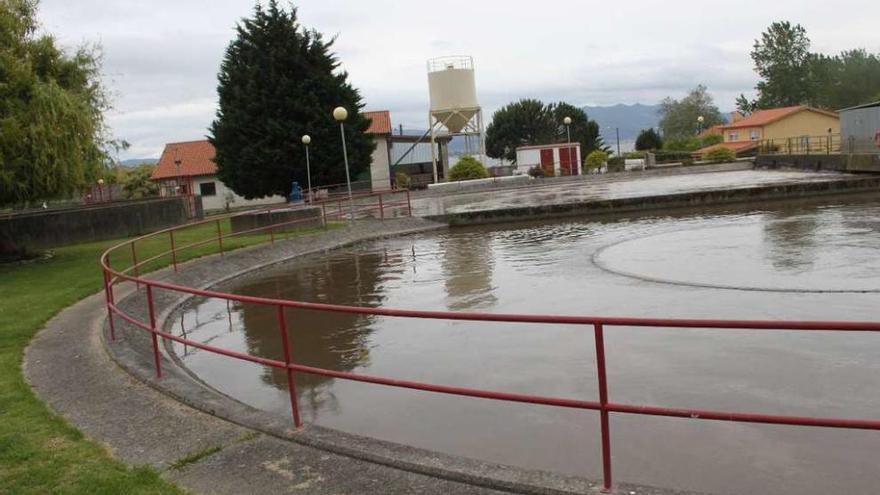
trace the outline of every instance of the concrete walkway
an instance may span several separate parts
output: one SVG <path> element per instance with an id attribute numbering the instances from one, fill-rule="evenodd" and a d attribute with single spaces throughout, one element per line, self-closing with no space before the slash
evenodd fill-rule
<path id="1" fill-rule="evenodd" d="M 71 306 L 52 319 L 25 352 L 24 375 L 42 400 L 89 436 L 106 445 L 118 457 L 132 464 L 154 466 L 167 478 L 197 493 L 225 494 L 285 492 L 311 494 L 476 494 L 517 493 L 563 494 L 598 492 L 597 482 L 482 463 L 338 433 L 311 426 L 302 432 L 265 434 L 269 427 L 249 428 L 242 426 L 257 416 L 220 419 L 228 411 L 243 411 L 242 405 L 222 405 L 231 400 L 217 394 L 202 401 L 202 411 L 189 407 L 156 389 L 163 389 L 172 394 L 193 390 L 196 380 L 187 380 L 185 370 L 173 370 L 173 361 L 163 358 L 166 376 L 158 382 L 139 372 L 140 381 L 117 366 L 121 350 L 136 341 L 128 336 L 113 346 L 114 358 L 109 355 L 101 336 L 106 317 L 102 292 Z M 305 249 L 314 250 L 378 236 L 436 228 L 417 218 L 384 223 L 362 224 L 351 230 L 329 232 L 319 237 L 293 239 L 227 253 L 226 258 L 207 257 L 184 264 L 179 275 L 165 269 L 150 277 L 181 281 L 200 272 L 206 282 L 232 276 L 244 267 L 268 263 Z M 620 484 L 614 492 L 632 495 L 672 495 L 680 492 Z M 129 299 L 120 287 L 116 301 L 137 302 L 139 294 L 128 288 Z M 132 360 L 144 358 L 133 351 Z M 195 394 L 211 394 L 205 388 Z"/>
<path id="2" fill-rule="evenodd" d="M 132 464 L 153 466 L 174 482 L 197 493 L 224 494 L 260 493 L 351 494 L 381 493 L 396 494 L 422 493 L 427 494 L 491 494 L 500 492 L 400 470 L 331 453 L 255 432 L 185 406 L 122 372 L 106 353 L 100 338 L 105 317 L 104 296 L 100 292 L 65 310 L 52 320 L 27 349 L 25 366 L 26 376 L 39 397 L 89 436 L 108 446 L 114 455 Z"/>

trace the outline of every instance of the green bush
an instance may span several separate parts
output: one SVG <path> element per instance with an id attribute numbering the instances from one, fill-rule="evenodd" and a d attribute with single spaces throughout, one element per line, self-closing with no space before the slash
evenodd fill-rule
<path id="1" fill-rule="evenodd" d="M 712 134 L 701 137 L 695 136 L 689 136 L 672 138 L 668 138 L 663 145 L 663 150 L 670 151 L 695 151 L 701 148 L 717 144 L 723 141 L 723 137 L 718 134 Z"/>
<path id="2" fill-rule="evenodd" d="M 598 170 L 605 165 L 608 160 L 608 155 L 606 152 L 599 150 L 595 150 L 588 155 L 585 161 L 584 168 L 585 172 L 590 172 L 594 170 Z"/>
<path id="3" fill-rule="evenodd" d="M 449 181 L 460 181 L 477 179 L 488 178 L 489 174 L 484 165 L 472 156 L 464 156 L 453 166 L 449 173 Z"/>
<path id="4" fill-rule="evenodd" d="M 395 173 L 395 184 L 398 189 L 404 189 L 402 190 L 410 189 L 412 182 L 411 177 L 405 173 L 401 172 Z"/>
<path id="5" fill-rule="evenodd" d="M 546 176 L 546 172 L 540 165 L 536 165 L 532 167 L 528 170 L 528 175 L 534 178 L 542 178 Z"/>
<path id="6" fill-rule="evenodd" d="M 623 158 L 626 159 L 644 159 L 646 154 L 644 151 L 632 151 L 628 152 L 624 152 L 623 154 Z"/>
<path id="7" fill-rule="evenodd" d="M 655 159 L 657 163 L 681 162 L 692 158 L 691 152 L 687 151 L 659 151 L 655 153 Z"/>
<path id="8" fill-rule="evenodd" d="M 721 147 L 710 151 L 702 156 L 705 160 L 718 161 L 731 161 L 736 159 L 736 153 L 732 150 L 725 147 Z"/>

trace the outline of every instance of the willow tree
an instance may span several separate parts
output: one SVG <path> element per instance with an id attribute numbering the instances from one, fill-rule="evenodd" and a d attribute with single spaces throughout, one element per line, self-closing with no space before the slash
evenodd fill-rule
<path id="1" fill-rule="evenodd" d="M 100 176 L 105 158 L 106 132 L 102 112 L 109 107 L 100 80 L 100 62 L 93 49 L 81 48 L 71 54 L 65 53 L 50 35 L 37 33 L 36 0 L 0 0 L 0 205 L 48 199 L 73 194 Z"/>
<path id="2" fill-rule="evenodd" d="M 359 93 L 347 80 L 348 76 L 331 50 L 333 40 L 325 41 L 320 33 L 303 28 L 298 22 L 295 8 L 285 11 L 272 0 L 265 7 L 257 3 L 252 17 L 242 20 L 237 27 L 237 36 L 228 46 L 220 69 L 218 87 L 219 107 L 208 137 L 215 147 L 219 178 L 241 196 L 252 198 L 290 194 L 293 179 L 306 184 L 306 164 L 301 135 L 311 135 L 311 183 L 317 185 L 345 182 L 345 175 L 339 125 L 333 120 L 332 111 L 337 106 L 344 106 L 350 111 L 345 126 L 351 178 L 369 167 L 374 144 L 370 136 L 365 134 L 370 122 L 359 112 L 363 106 Z"/>

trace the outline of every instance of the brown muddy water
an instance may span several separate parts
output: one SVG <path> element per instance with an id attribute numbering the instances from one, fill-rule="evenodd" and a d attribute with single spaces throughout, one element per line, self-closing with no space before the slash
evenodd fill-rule
<path id="1" fill-rule="evenodd" d="M 850 200 L 705 211 L 603 221 L 577 220 L 485 226 L 385 240 L 300 258 L 236 281 L 223 288 L 237 293 L 353 305 L 434 310 L 661 317 L 879 320 L 880 311 L 880 201 Z M 880 334 L 609 328 L 606 333 L 610 399 L 617 402 L 780 414 L 880 418 Z M 592 331 L 590 327 L 413 320 L 292 310 L 288 314 L 294 359 L 307 365 L 441 384 L 590 400 L 598 399 Z M 874 494 L 880 491 L 880 432 L 755 425 L 612 414 L 612 450 L 616 480 L 723 494 Z M 303 420 L 344 431 L 473 458 L 596 478 L 601 476 L 598 413 L 430 394 L 299 374 L 297 378 Z M 182 321 L 187 335 L 202 342 L 282 360 L 274 308 L 197 299 L 187 310 Z M 211 386 L 252 406 L 290 417 L 285 373 L 176 345 L 184 363 Z"/>

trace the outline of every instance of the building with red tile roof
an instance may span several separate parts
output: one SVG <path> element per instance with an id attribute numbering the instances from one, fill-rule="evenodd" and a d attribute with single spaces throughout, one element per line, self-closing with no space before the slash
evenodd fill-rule
<path id="1" fill-rule="evenodd" d="M 818 140 L 825 139 L 831 134 L 838 134 L 840 130 L 840 121 L 838 113 L 801 105 L 754 111 L 756 112 L 718 127 L 724 142 L 697 150 L 694 154 L 701 155 L 718 148 L 723 147 L 741 153 L 757 149 L 761 142 L 774 143 L 784 143 L 795 138 L 800 144 L 807 143 L 812 139 Z"/>

